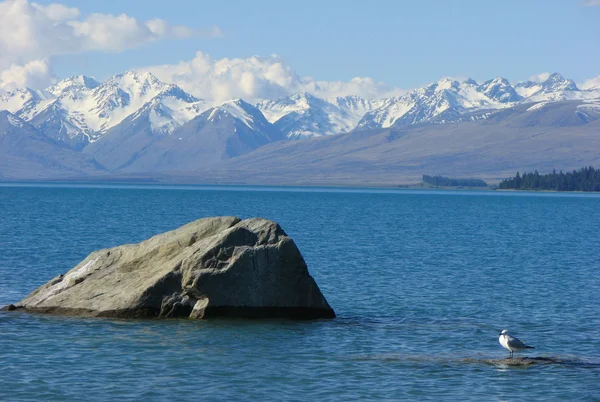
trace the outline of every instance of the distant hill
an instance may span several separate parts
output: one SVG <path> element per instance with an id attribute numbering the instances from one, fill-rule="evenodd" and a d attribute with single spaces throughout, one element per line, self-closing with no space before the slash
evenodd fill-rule
<path id="1" fill-rule="evenodd" d="M 497 182 L 518 170 L 548 172 L 555 168 L 566 170 L 585 165 L 597 165 L 600 148 L 597 135 L 600 116 L 600 88 L 581 89 L 570 79 L 554 74 L 544 81 L 513 84 L 500 77 L 480 83 L 470 79 L 462 81 L 443 79 L 397 97 L 374 99 L 351 96 L 323 99 L 308 93 L 301 93 L 252 105 L 240 99 L 214 104 L 191 95 L 175 85 L 162 82 L 150 73 L 128 71 L 101 82 L 85 76 L 70 77 L 40 92 L 25 88 L 0 93 L 0 110 L 22 126 L 18 129 L 5 122 L 0 152 L 5 157 L 0 166 L 0 174 L 4 179 L 53 178 L 100 176 L 107 178 L 163 177 L 167 180 L 226 182 L 325 184 L 394 184 L 418 181 L 422 174 L 441 172 L 455 178 L 473 177 Z"/>
<path id="2" fill-rule="evenodd" d="M 391 185 L 420 182 L 423 173 L 432 174 L 443 172 L 456 178 L 479 178 L 493 184 L 513 175 L 516 170 L 550 172 L 556 168 L 566 170 L 575 169 L 583 164 L 600 165 L 600 120 L 566 127 L 528 125 L 529 117 L 538 111 L 514 111 L 523 116 L 442 125 L 434 124 L 355 131 L 347 134 L 313 138 L 300 141 L 283 141 L 267 145 L 252 152 L 197 171 L 189 176 L 189 181 L 195 176 L 205 181 L 252 183 L 294 184 Z M 571 112 L 576 113 L 578 104 L 570 104 Z"/>
<path id="3" fill-rule="evenodd" d="M 41 180 L 51 178 L 62 177 L 66 178 L 75 177 L 86 177 L 108 173 L 108 171 L 93 158 L 85 154 L 62 147 L 50 139 L 40 133 L 38 129 L 14 115 L 6 111 L 0 111 L 0 179 L 12 179 L 25 178 Z"/>

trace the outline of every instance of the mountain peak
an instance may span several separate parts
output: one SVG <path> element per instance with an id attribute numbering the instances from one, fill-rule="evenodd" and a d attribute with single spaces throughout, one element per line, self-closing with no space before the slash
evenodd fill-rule
<path id="1" fill-rule="evenodd" d="M 228 115 L 235 119 L 239 120 L 251 129 L 255 129 L 255 118 L 257 113 L 264 118 L 258 109 L 239 98 L 231 100 L 225 102 L 210 109 L 203 113 L 208 115 L 207 120 L 213 122 L 221 119 L 224 115 Z"/>
<path id="2" fill-rule="evenodd" d="M 561 73 L 555 72 L 551 74 L 550 74 L 548 78 L 547 77 L 546 82 L 549 81 L 562 81 L 566 79 L 560 74 Z"/>
<path id="3" fill-rule="evenodd" d="M 243 107 L 247 106 L 252 107 L 252 105 L 251 105 L 240 98 L 236 98 L 224 102 L 220 105 L 216 106 L 218 107 L 222 106 L 227 107 L 234 105 Z"/>
<path id="4" fill-rule="evenodd" d="M 305 92 L 299 92 L 291 94 L 288 98 L 291 101 L 296 103 L 301 102 L 303 102 L 309 104 L 316 101 L 320 100 L 320 99 L 309 93 L 304 91 Z"/>
<path id="5" fill-rule="evenodd" d="M 436 84 L 437 86 L 435 90 L 437 91 L 446 90 L 454 90 L 458 89 L 459 85 L 460 85 L 459 82 L 451 78 L 445 77 L 439 80 L 438 80 Z"/>
<path id="6" fill-rule="evenodd" d="M 138 70 L 127 70 L 120 74 L 118 74 L 114 77 L 130 77 L 133 79 L 138 80 L 142 80 L 159 81 L 157 77 L 152 73 L 148 71 Z"/>
<path id="7" fill-rule="evenodd" d="M 552 73 L 542 84 L 544 87 L 544 92 L 567 91 L 577 91 L 579 90 L 577 86 L 573 80 L 565 78 L 561 74 L 557 73 Z"/>
<path id="8" fill-rule="evenodd" d="M 7 121 L 11 126 L 18 127 L 22 127 L 26 125 L 27 124 L 26 122 L 7 110 L 0 110 L 0 121 Z M 4 133 L 0 132 L 0 136 Z"/>
<path id="9" fill-rule="evenodd" d="M 45 90 L 55 96 L 59 96 L 63 93 L 67 91 L 76 91 L 88 89 L 90 90 L 97 87 L 101 84 L 93 78 L 82 75 L 75 75 L 59 81 Z"/>
<path id="10" fill-rule="evenodd" d="M 509 82 L 508 80 L 502 77 L 497 77 L 487 81 L 479 86 L 478 90 L 489 98 L 502 103 L 515 102 L 521 100 L 522 98 L 515 90 Z"/>
<path id="11" fill-rule="evenodd" d="M 106 81 L 103 85 L 114 85 L 122 87 L 164 87 L 169 85 L 159 80 L 155 75 L 150 72 L 129 70 L 123 73 L 115 75 Z"/>
<path id="12" fill-rule="evenodd" d="M 460 86 L 459 82 L 454 80 L 450 78 L 445 77 L 435 82 L 430 83 L 424 87 L 415 89 L 409 92 L 409 94 L 413 94 L 413 96 L 421 97 L 422 96 L 439 96 L 440 93 L 444 93 L 448 91 L 456 92 Z M 401 95 L 399 98 L 403 98 Z"/>
<path id="13" fill-rule="evenodd" d="M 510 85 L 509 81 L 506 78 L 499 76 L 487 81 L 488 82 L 497 85 L 503 85 L 508 86 Z"/>

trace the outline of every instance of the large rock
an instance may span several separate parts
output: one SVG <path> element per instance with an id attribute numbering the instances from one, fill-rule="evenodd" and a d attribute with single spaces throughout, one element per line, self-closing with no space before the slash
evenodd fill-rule
<path id="1" fill-rule="evenodd" d="M 161 234 L 135 245 L 125 245 L 93 252 L 83 261 L 64 275 L 58 276 L 36 290 L 16 305 L 7 306 L 6 310 L 23 309 L 36 312 L 105 317 L 178 317 L 201 318 L 217 316 L 252 317 L 282 317 L 308 319 L 323 318 L 334 318 L 335 314 L 309 273 L 305 262 L 292 239 L 274 222 L 263 219 L 241 220 L 235 217 L 217 217 L 198 220 L 172 231 Z"/>

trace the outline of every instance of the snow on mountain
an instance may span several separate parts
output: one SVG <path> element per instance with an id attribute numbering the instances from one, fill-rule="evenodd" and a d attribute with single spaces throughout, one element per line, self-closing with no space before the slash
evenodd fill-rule
<path id="1" fill-rule="evenodd" d="M 211 109 L 207 120 L 213 122 L 221 119 L 223 115 L 229 114 L 234 118 L 239 120 L 250 129 L 255 129 L 255 113 L 252 113 L 249 107 L 252 106 L 237 98 L 236 100 L 228 101 Z"/>
<path id="2" fill-rule="evenodd" d="M 173 86 L 156 96 L 146 103 L 139 109 L 127 118 L 133 121 L 147 116 L 150 131 L 158 134 L 170 134 L 188 121 L 205 111 L 209 106 L 205 100 L 198 99 L 186 93 L 177 86 Z M 117 125 L 112 127 L 119 127 Z"/>
<path id="3" fill-rule="evenodd" d="M 511 105 L 515 94 L 510 91 L 508 82 L 501 78 L 489 81 L 479 86 L 473 79 L 462 82 L 445 78 L 435 83 L 414 90 L 402 96 L 385 99 L 379 107 L 365 114 L 358 124 L 357 128 L 384 128 L 399 124 L 415 124 L 429 122 L 445 123 L 460 121 L 464 113 L 476 110 L 503 108 Z"/>
<path id="4" fill-rule="evenodd" d="M 0 100 L 0 108 L 10 110 L 42 130 L 46 135 L 71 147 L 81 148 L 90 142 L 95 141 L 111 128 L 116 126 L 129 116 L 143 113 L 144 108 L 153 109 L 149 114 L 153 130 L 167 134 L 204 111 L 207 107 L 206 102 L 188 94 L 176 85 L 163 83 L 150 73 L 128 72 L 117 75 L 102 83 L 86 76 L 74 76 L 61 81 L 41 92 L 35 92 L 28 89 L 19 90 L 3 94 Z"/>
<path id="5" fill-rule="evenodd" d="M 14 179 L 23 178 L 38 178 L 83 176 L 93 174 L 106 173 L 105 169 L 92 158 L 79 152 L 65 148 L 48 138 L 32 125 L 15 115 L 5 110 L 0 110 L 0 176 Z"/>
<path id="6" fill-rule="evenodd" d="M 398 124 L 441 123 L 457 122 L 467 119 L 486 118 L 490 110 L 509 108 L 523 102 L 556 101 L 575 99 L 596 99 L 600 97 L 600 90 L 580 91 L 572 80 L 568 80 L 557 74 L 552 74 L 542 83 L 522 83 L 514 88 L 506 78 L 498 77 L 487 81 L 482 84 L 470 79 L 461 82 L 445 78 L 421 88 L 417 88 L 401 96 L 373 101 L 354 96 L 330 99 L 321 99 L 307 93 L 294 94 L 280 100 L 260 102 L 257 106 L 264 114 L 266 118 L 290 138 L 300 138 L 334 134 L 350 131 L 355 128 L 383 128 Z"/>
<path id="7" fill-rule="evenodd" d="M 147 104 L 140 113 L 129 117 L 119 125 L 114 127 L 95 142 L 86 147 L 84 152 L 92 156 L 110 170 L 125 172 L 163 172 L 177 170 L 192 170 L 217 162 L 244 154 L 274 141 L 285 139 L 273 125 L 269 123 L 258 109 L 240 99 L 236 99 L 208 109 L 176 129 L 169 135 L 158 135 L 151 133 L 148 126 L 142 118 L 148 115 L 150 120 L 161 121 L 168 113 L 160 102 L 155 104 Z"/>
<path id="8" fill-rule="evenodd" d="M 173 89 L 175 85 L 163 83 L 150 73 L 141 73 L 130 71 L 117 75 L 90 90 L 78 92 L 81 96 L 75 98 L 62 94 L 59 98 L 64 107 L 71 112 L 78 112 L 83 115 L 88 126 L 96 133 L 101 133 L 116 125 L 128 116 L 134 113 L 152 99 Z M 190 103 L 198 100 L 186 94 Z"/>
<path id="9" fill-rule="evenodd" d="M 15 90 L 6 92 L 4 93 L 0 93 L 0 110 L 6 110 L 12 113 L 17 113 L 21 109 L 28 103 L 34 102 L 40 98 L 36 93 L 31 90 L 27 88 L 20 88 Z"/>
<path id="10" fill-rule="evenodd" d="M 62 107 L 60 102 L 54 101 L 39 110 L 35 107 L 29 122 L 47 137 L 61 143 L 67 147 L 79 150 L 89 143 L 89 138 L 93 135 L 93 131 L 88 128 L 82 116 L 77 113 L 71 113 Z"/>
<path id="11" fill-rule="evenodd" d="M 261 111 L 256 107 L 240 99 L 235 99 L 214 107 L 204 112 L 201 116 L 205 117 L 206 121 L 214 124 L 219 123 L 223 120 L 233 122 L 234 126 L 234 131 L 242 130 L 243 131 L 251 130 L 254 135 L 258 135 L 264 137 L 269 142 L 281 139 L 281 133 L 269 122 Z"/>
<path id="12" fill-rule="evenodd" d="M 5 111 L 4 115 L 9 124 L 15 127 L 24 127 L 26 123 L 24 121 L 13 114 L 9 112 L 7 114 Z"/>
<path id="13" fill-rule="evenodd" d="M 342 97 L 337 97 L 333 99 L 329 99 L 329 101 L 340 108 L 345 114 L 345 120 L 353 129 L 366 113 L 379 107 L 383 104 L 383 100 L 373 100 L 367 99 L 354 95 Z"/>
<path id="14" fill-rule="evenodd" d="M 99 86 L 101 84 L 93 78 L 81 75 L 73 76 L 66 79 L 60 81 L 54 85 L 46 89 L 46 93 L 47 92 L 57 97 L 66 92 L 76 92 L 87 89 L 93 89 Z"/>
<path id="15" fill-rule="evenodd" d="M 3 143 L 4 139 L 1 137 L 11 136 L 9 135 L 18 134 L 24 131 L 35 132 L 36 130 L 35 128 L 14 114 L 6 110 L 0 110 L 0 152 L 4 144 Z"/>
<path id="16" fill-rule="evenodd" d="M 528 81 L 517 83 L 515 87 L 516 92 L 525 99 L 526 102 L 555 101 L 584 99 L 589 98 L 589 91 L 581 91 L 577 86 L 573 80 L 565 78 L 561 75 L 557 73 L 552 73 L 545 81 L 539 82 Z"/>
<path id="17" fill-rule="evenodd" d="M 214 119 L 227 114 L 254 131 L 265 131 L 265 127 L 256 127 L 258 120 L 272 123 L 276 129 L 291 139 L 337 134 L 359 128 L 385 128 L 394 125 L 459 122 L 468 119 L 484 118 L 494 110 L 510 108 L 522 103 L 555 102 L 571 100 L 579 100 L 595 105 L 600 98 L 600 86 L 588 81 L 581 90 L 573 81 L 555 73 L 542 82 L 521 82 L 514 86 L 501 76 L 480 84 L 471 79 L 460 81 L 445 78 L 397 97 L 374 100 L 365 99 L 358 96 L 349 96 L 323 99 L 306 92 L 293 94 L 277 100 L 263 100 L 254 107 L 241 100 L 230 101 L 215 107 L 207 117 Z M 65 79 L 42 91 L 35 91 L 26 88 L 0 93 L 0 110 L 7 110 L 38 128 L 47 136 L 69 147 L 79 149 L 98 139 L 128 119 L 127 130 L 138 129 L 161 135 L 169 135 L 189 121 L 206 112 L 212 105 L 185 92 L 178 86 L 162 82 L 149 72 L 127 71 L 100 83 L 92 78 L 80 75 Z"/>
<path id="18" fill-rule="evenodd" d="M 367 100 L 358 96 L 350 96 L 327 99 L 318 98 L 308 93 L 296 93 L 284 98 L 274 101 L 263 101 L 256 106 L 262 111 L 266 118 L 285 134 L 288 138 L 293 139 L 335 134 L 352 130 L 360 120 L 364 114 L 380 104 L 380 101 Z"/>
<path id="19" fill-rule="evenodd" d="M 46 98 L 53 96 L 45 91 L 35 91 L 28 88 L 20 88 L 15 90 L 2 93 L 0 93 L 0 110 L 6 110 L 28 121 L 37 105 L 46 101 L 46 104 L 52 101 Z"/>
<path id="20" fill-rule="evenodd" d="M 585 90 L 600 90 L 600 76 L 596 76 L 585 81 L 579 85 L 579 88 Z"/>
<path id="21" fill-rule="evenodd" d="M 340 121 L 341 111 L 332 104 L 323 99 L 314 96 L 308 93 L 297 93 L 275 101 L 266 101 L 262 102 L 257 105 L 258 109 L 262 111 L 268 121 L 272 123 L 279 129 L 289 138 L 295 138 L 308 137 L 332 134 L 343 131 L 344 123 Z"/>
<path id="22" fill-rule="evenodd" d="M 498 77 L 491 80 L 485 82 L 485 83 L 478 87 L 478 91 L 484 94 L 488 98 L 502 103 L 513 102 L 518 102 L 523 98 L 518 94 L 510 83 L 505 79 L 501 77 Z"/>

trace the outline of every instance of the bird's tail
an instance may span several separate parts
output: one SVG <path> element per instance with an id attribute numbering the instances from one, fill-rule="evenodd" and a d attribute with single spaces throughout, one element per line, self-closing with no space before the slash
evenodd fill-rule
<path id="1" fill-rule="evenodd" d="M 526 348 L 534 349 L 536 347 L 526 345 Z"/>

